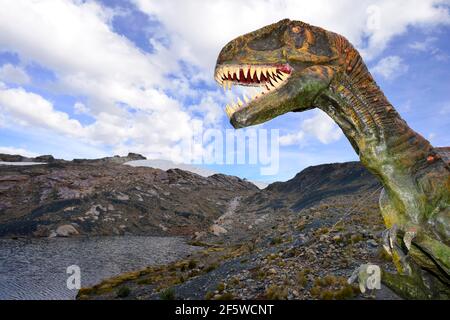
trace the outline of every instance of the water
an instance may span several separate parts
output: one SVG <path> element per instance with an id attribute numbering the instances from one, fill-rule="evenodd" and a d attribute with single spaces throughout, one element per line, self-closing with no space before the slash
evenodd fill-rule
<path id="1" fill-rule="evenodd" d="M 146 237 L 125 236 L 121 237 L 67 238 L 18 240 L 0 239 L 0 299 L 74 299 L 78 290 L 67 290 L 66 281 L 70 275 L 66 273 L 67 267 L 71 265 L 78 265 L 81 270 L 81 286 L 83 287 L 95 284 L 106 278 L 122 273 L 142 268 L 149 265 L 164 264 L 181 258 L 194 251 L 196 247 L 187 245 L 183 238 L 171 237 Z"/>

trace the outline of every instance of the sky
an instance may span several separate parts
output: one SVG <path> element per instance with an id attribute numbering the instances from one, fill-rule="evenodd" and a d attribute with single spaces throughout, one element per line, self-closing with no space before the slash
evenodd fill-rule
<path id="1" fill-rule="evenodd" d="M 238 36 L 285 18 L 307 22 L 344 35 L 360 51 L 370 70 L 387 97 L 413 129 L 419 132 L 437 146 L 450 146 L 450 72 L 450 0 L 364 0 L 360 1 L 240 0 L 131 0 L 127 1 L 35 0 L 0 0 L 0 153 L 11 153 L 29 156 L 51 154 L 58 158 L 94 158 L 136 152 L 153 159 L 167 159 L 178 162 L 190 162 L 193 154 L 187 155 L 183 139 L 194 135 L 197 127 L 224 133 L 232 128 L 223 109 L 235 92 L 224 92 L 214 81 L 213 72 L 218 53 L 227 42 Z M 289 179 L 309 165 L 358 160 L 357 156 L 340 130 L 327 115 L 317 109 L 302 113 L 288 113 L 256 128 L 278 131 L 279 157 L 277 170 L 268 175 L 261 172 L 262 163 L 199 163 L 205 168 L 254 180 L 270 182 Z M 206 141 L 191 150 L 194 155 L 212 153 L 212 146 Z"/>

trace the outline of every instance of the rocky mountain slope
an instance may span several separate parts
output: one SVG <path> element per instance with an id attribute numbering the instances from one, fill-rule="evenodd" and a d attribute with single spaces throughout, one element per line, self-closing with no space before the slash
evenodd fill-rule
<path id="1" fill-rule="evenodd" d="M 346 283 L 354 270 L 362 264 L 374 263 L 390 271 L 394 268 L 389 256 L 384 253 L 380 241 L 384 227 L 378 207 L 378 198 L 381 190 L 380 183 L 357 162 L 330 164 L 307 168 L 289 181 L 274 183 L 264 190 L 259 190 L 246 196 L 236 197 L 231 201 L 224 215 L 214 221 L 214 232 L 207 230 L 197 234 L 196 241 L 190 242 L 201 247 L 199 251 L 190 255 L 187 259 L 167 265 L 153 266 L 106 280 L 93 287 L 81 289 L 77 298 L 84 299 L 326 299 L 399 299 L 397 295 L 384 286 L 379 290 L 362 294 L 356 285 Z"/>
<path id="2" fill-rule="evenodd" d="M 239 178 L 218 174 L 206 178 L 193 173 L 177 169 L 165 171 L 151 168 L 125 166 L 125 162 L 142 159 L 140 155 L 130 154 L 126 157 L 113 157 L 94 160 L 79 160 L 69 161 L 57 160 L 52 157 L 26 159 L 19 157 L 6 157 L 2 155 L 0 159 L 11 161 L 30 161 L 37 162 L 45 160 L 46 164 L 25 166 L 0 165 L 0 237 L 29 236 L 65 236 L 74 234 L 89 235 L 119 235 L 123 234 L 146 235 L 194 235 L 226 212 L 229 202 L 239 194 L 245 196 L 258 190 L 256 186 Z"/>

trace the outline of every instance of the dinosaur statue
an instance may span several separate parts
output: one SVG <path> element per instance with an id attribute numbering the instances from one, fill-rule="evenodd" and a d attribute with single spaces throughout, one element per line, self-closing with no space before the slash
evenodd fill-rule
<path id="1" fill-rule="evenodd" d="M 225 106 L 233 128 L 241 128 L 262 123 L 291 111 L 298 112 L 318 108 L 327 113 L 339 126 L 359 156 L 362 164 L 380 180 L 384 188 L 380 197 L 380 209 L 387 229 L 384 234 L 384 247 L 392 257 L 398 273 L 381 272 L 382 282 L 403 297 L 413 299 L 450 299 L 450 170 L 448 158 L 444 148 L 435 148 L 425 139 L 410 128 L 389 102 L 371 75 L 357 50 L 342 36 L 302 22 L 285 19 L 234 39 L 223 48 L 218 56 L 215 72 L 215 80 L 226 89 L 234 85 L 262 87 L 264 91 L 250 99 L 245 96 L 235 104 Z"/>

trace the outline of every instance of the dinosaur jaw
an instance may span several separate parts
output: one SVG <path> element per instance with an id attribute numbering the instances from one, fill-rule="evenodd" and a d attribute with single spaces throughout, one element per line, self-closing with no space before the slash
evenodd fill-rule
<path id="1" fill-rule="evenodd" d="M 256 112 L 263 105 L 262 102 L 268 99 L 273 100 L 277 95 L 279 90 L 288 82 L 293 70 L 288 64 L 279 64 L 275 65 L 218 65 L 216 68 L 215 79 L 225 90 L 230 89 L 232 85 L 257 87 L 263 90 L 259 94 L 254 95 L 250 98 L 244 95 L 242 99 L 237 97 L 237 101 L 225 106 L 225 111 L 230 119 L 232 124 L 235 128 L 248 126 L 253 124 L 246 115 Z M 240 122 L 238 119 L 242 119 Z"/>

